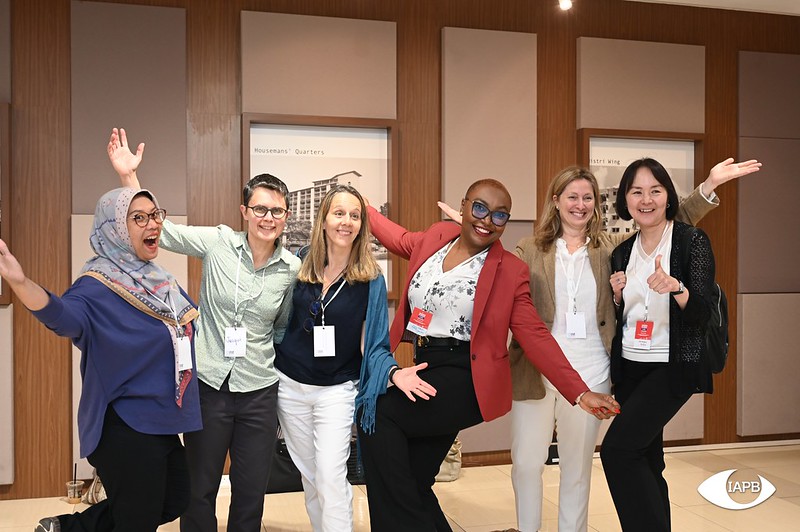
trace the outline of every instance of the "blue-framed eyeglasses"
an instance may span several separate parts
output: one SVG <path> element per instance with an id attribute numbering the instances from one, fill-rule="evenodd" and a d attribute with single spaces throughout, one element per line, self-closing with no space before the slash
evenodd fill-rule
<path id="1" fill-rule="evenodd" d="M 316 323 L 316 318 L 322 309 L 322 302 L 319 297 L 310 303 L 309 308 L 309 312 L 310 316 L 305 319 L 303 323 L 303 329 L 310 334 L 313 330 Z"/>
<path id="2" fill-rule="evenodd" d="M 466 201 L 472 202 L 471 213 L 474 218 L 482 220 L 489 216 L 491 221 L 495 226 L 500 227 L 504 226 L 510 220 L 510 213 L 498 210 L 492 211 L 484 204 L 476 200 L 466 199 Z"/>

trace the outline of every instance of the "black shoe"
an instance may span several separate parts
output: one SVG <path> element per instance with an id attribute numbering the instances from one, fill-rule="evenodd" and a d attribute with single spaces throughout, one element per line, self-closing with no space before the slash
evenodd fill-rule
<path id="1" fill-rule="evenodd" d="M 61 528 L 60 523 L 57 517 L 48 517 L 40 520 L 34 532 L 60 532 Z"/>

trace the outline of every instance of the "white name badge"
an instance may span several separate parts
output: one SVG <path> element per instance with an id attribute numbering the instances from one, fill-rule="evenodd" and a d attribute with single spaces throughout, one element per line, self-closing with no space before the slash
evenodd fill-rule
<path id="1" fill-rule="evenodd" d="M 335 357 L 335 339 L 334 326 L 314 326 L 314 357 Z"/>
<path id="2" fill-rule="evenodd" d="M 232 358 L 237 358 L 244 357 L 246 353 L 247 342 L 246 337 L 247 330 L 243 327 L 226 327 L 225 332 L 225 357 Z"/>
<path id="3" fill-rule="evenodd" d="M 586 330 L 586 323 L 585 314 L 582 310 L 577 312 L 566 312 L 566 337 L 572 339 L 587 339 Z"/>
<path id="4" fill-rule="evenodd" d="M 179 371 L 189 370 L 193 369 L 191 353 L 191 343 L 189 337 L 183 336 L 177 338 L 178 354 L 178 367 Z"/>

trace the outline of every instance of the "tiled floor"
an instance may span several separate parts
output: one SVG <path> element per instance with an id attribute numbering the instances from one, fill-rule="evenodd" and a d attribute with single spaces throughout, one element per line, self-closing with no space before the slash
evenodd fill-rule
<path id="1" fill-rule="evenodd" d="M 683 450 L 668 453 L 666 475 L 670 487 L 673 531 L 678 532 L 712 531 L 781 532 L 800 530 L 800 445 L 794 443 L 789 445 Z M 436 484 L 435 489 L 455 532 L 486 532 L 515 526 L 514 500 L 510 477 L 511 466 L 488 466 L 477 468 L 464 468 L 460 477 L 456 482 Z M 770 481 L 777 489 L 776 493 L 764 503 L 751 509 L 735 511 L 720 508 L 711 504 L 698 494 L 697 487 L 711 475 L 729 469 L 738 469 L 743 476 L 755 472 Z M 30 532 L 40 517 L 68 512 L 74 510 L 62 498 L 0 501 L 0 532 Z M 302 493 L 266 495 L 263 530 L 271 532 L 310 531 L 310 526 L 304 510 Z M 590 531 L 606 532 L 619 531 L 620 527 L 606 485 L 599 459 L 595 459 L 593 471 L 589 521 Z M 544 531 L 557 531 L 558 471 L 557 466 L 547 466 L 545 475 Z M 355 531 L 369 531 L 369 521 L 366 493 L 362 485 L 354 489 Z M 228 511 L 229 491 L 223 487 L 218 500 L 219 529 L 223 531 Z M 180 530 L 175 521 L 161 527 L 158 531 L 173 532 Z M 82 505 L 73 508 L 80 511 Z"/>

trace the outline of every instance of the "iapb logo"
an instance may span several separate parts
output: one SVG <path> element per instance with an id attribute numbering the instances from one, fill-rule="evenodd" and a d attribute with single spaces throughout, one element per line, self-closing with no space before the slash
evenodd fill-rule
<path id="1" fill-rule="evenodd" d="M 700 484 L 697 491 L 709 502 L 723 508 L 733 510 L 742 510 L 754 507 L 764 502 L 775 493 L 776 489 L 768 480 L 757 474 L 758 480 L 731 481 L 730 477 L 738 470 L 730 469 L 713 475 Z M 750 502 L 737 502 L 730 496 L 734 494 L 753 494 L 758 496 Z"/>

